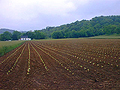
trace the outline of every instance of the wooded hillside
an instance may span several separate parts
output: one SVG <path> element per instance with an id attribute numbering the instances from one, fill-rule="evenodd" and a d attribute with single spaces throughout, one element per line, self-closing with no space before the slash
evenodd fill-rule
<path id="1" fill-rule="evenodd" d="M 46 29 L 42 29 L 41 32 L 44 32 L 47 36 L 49 38 L 57 38 L 55 39 L 60 38 L 72 38 L 87 37 L 102 35 L 106 35 L 104 34 L 110 35 L 115 33 L 120 34 L 120 16 L 99 16 L 101 17 L 97 17 L 90 19 L 92 20 L 87 20 L 77 21 L 70 24 L 63 25 L 56 27 L 47 27 Z"/>

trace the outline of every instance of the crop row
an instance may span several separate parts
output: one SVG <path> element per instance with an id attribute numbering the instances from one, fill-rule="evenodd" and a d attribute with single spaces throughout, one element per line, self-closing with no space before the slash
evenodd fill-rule
<path id="1" fill-rule="evenodd" d="M 116 56 L 118 57 L 111 57 L 113 56 L 109 57 L 109 55 L 101 56 L 101 54 L 97 55 L 94 55 L 97 53 L 91 53 L 80 50 L 77 50 L 80 52 L 74 52 L 73 50 L 69 49 L 69 50 L 65 48 L 61 50 L 61 48 L 60 50 L 58 46 L 58 48 L 53 46 L 51 46 L 52 48 L 58 51 L 64 52 L 63 51 L 66 53 L 66 52 L 74 54 L 73 57 L 78 57 L 76 58 L 80 57 L 80 58 L 84 59 L 84 58 L 81 57 L 85 57 L 87 58 L 85 59 L 86 61 L 92 63 L 91 61 L 95 61 L 106 64 L 113 66 L 113 65 L 118 67 L 120 65 L 117 64 L 120 58 L 120 57 Z M 89 59 L 92 59 L 91 60 L 90 62 Z M 115 64 L 113 64 L 114 61 Z M 88 59 L 87 61 L 86 59 Z M 101 67 L 103 67 L 102 65 Z M 44 46 L 45 46 L 45 45 L 44 44 Z M 47 45 L 46 44 L 46 46 L 47 46 Z M 49 46 L 50 48 L 50 45 Z M 75 55 L 76 56 L 74 56 L 74 55 Z M 99 67 L 99 64 L 98 65 Z"/>
<path id="2" fill-rule="evenodd" d="M 74 60 L 72 59 L 70 59 L 60 54 L 58 54 L 53 51 L 52 51 L 52 49 L 51 50 L 46 48 L 45 46 L 44 48 L 39 46 L 39 49 L 41 50 L 50 56 L 55 60 L 63 67 L 64 66 L 65 69 L 67 70 L 71 70 L 66 67 L 70 67 L 70 68 L 72 67 L 75 66 L 74 68 L 74 70 L 77 65 L 79 67 L 78 69 L 80 69 L 81 68 L 81 70 L 83 70 L 83 72 L 79 71 L 84 74 L 85 77 L 86 75 L 84 73 L 86 72 L 89 72 L 90 71 L 90 73 L 96 73 L 96 70 L 93 69 L 93 68 L 91 68 L 91 66 L 88 68 L 86 66 L 88 66 L 87 62 L 86 65 L 85 65 L 85 63 L 84 64 Z M 50 55 L 51 53 L 54 53 L 56 57 L 56 56 L 59 57 L 59 58 L 62 57 L 66 61 L 68 62 L 65 64 L 65 63 L 62 63 L 59 61 L 60 59 L 59 60 L 56 60 L 56 58 Z M 70 67 L 70 63 L 72 63 L 72 66 Z M 73 72 L 72 75 L 76 74 L 74 73 L 74 71 L 72 71 Z M 48 50 L 46 52 L 45 51 L 43 51 L 43 49 L 45 50 Z M 50 51 L 50 54 L 45 52 L 46 52 L 49 52 Z M 92 70 L 90 71 L 90 67 Z M 64 65 L 66 65 L 65 67 Z M 39 44 L 36 44 L 39 45 Z M 71 72 L 71 71 L 68 71 Z M 43 49 L 42 49 L 43 48 Z M 84 66 L 85 65 L 85 66 Z M 83 73 L 84 72 L 84 73 Z"/>
<path id="3" fill-rule="evenodd" d="M 42 62 L 44 66 L 47 71 L 49 70 L 46 65 L 40 54 L 38 52 L 34 47 L 31 43 L 31 45 L 32 47 L 39 57 L 39 58 Z"/>
<path id="4" fill-rule="evenodd" d="M 18 57 L 10 70 L 8 70 L 7 74 L 9 74 L 15 67 L 19 59 L 23 53 L 26 46 L 27 45 L 25 45 L 22 50 L 22 51 Z"/>
<path id="5" fill-rule="evenodd" d="M 28 61 L 28 65 L 27 74 L 29 74 L 30 70 L 30 45 L 28 44 L 29 56 Z"/>
<path id="6" fill-rule="evenodd" d="M 43 43 L 42 46 L 43 48 L 44 46 L 44 49 L 49 48 L 49 51 L 53 52 L 51 51 L 53 50 L 57 52 L 61 52 L 59 53 L 65 54 L 71 57 L 73 57 L 77 59 L 77 61 L 73 61 L 76 59 L 72 60 L 70 60 L 70 59 L 63 56 L 61 54 L 57 56 L 63 57 L 70 61 L 71 62 L 76 64 L 74 65 L 80 65 L 82 68 L 82 65 L 81 64 L 77 64 L 76 62 L 82 60 L 82 61 L 88 63 L 85 65 L 89 64 L 91 66 L 92 64 L 94 68 L 96 65 L 97 68 L 95 69 L 100 68 L 102 68 L 100 69 L 104 72 L 108 72 L 108 73 L 114 70 L 116 68 L 114 67 L 119 68 L 118 60 L 119 62 L 118 58 L 114 61 L 116 62 L 112 62 L 108 60 L 100 58 L 89 56 L 91 55 L 87 56 L 88 55 L 84 56 L 86 55 L 81 55 L 77 53 L 72 52 L 72 50 L 67 51 L 69 50 L 62 50 L 64 49 L 60 50 L 59 48 L 55 48 L 52 46 L 45 45 L 43 46 Z M 87 69 L 87 68 L 83 66 L 85 68 L 83 69 L 89 70 L 87 71 L 91 70 L 89 68 Z M 41 43 L 37 42 L 38 45 L 41 45 Z M 119 70 L 117 69 L 118 70 L 117 74 L 119 74 Z"/>
<path id="7" fill-rule="evenodd" d="M 62 66 L 60 67 L 62 67 L 68 71 L 68 72 L 72 73 L 73 76 L 75 74 L 73 73 L 65 66 L 58 60 L 48 53 L 44 51 L 44 50 L 40 48 L 35 44 L 33 45 L 35 46 L 42 51 L 47 55 L 49 56 L 57 62 L 60 63 L 58 64 Z"/>

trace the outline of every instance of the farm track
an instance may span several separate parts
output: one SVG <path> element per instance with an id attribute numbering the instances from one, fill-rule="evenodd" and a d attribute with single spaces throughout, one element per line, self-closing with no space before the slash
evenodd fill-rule
<path id="1" fill-rule="evenodd" d="M 4 57 L 0 57 L 0 89 L 7 90 L 5 89 L 14 90 L 22 90 L 47 89 L 51 90 L 56 89 L 98 89 L 110 90 L 112 89 L 119 90 L 120 86 L 120 47 L 119 49 L 120 44 L 120 40 L 118 39 L 109 39 L 103 40 L 97 39 L 99 40 L 93 39 L 76 39 L 74 40 L 69 40 L 41 41 L 28 41 L 19 47 L 3 56 Z"/>

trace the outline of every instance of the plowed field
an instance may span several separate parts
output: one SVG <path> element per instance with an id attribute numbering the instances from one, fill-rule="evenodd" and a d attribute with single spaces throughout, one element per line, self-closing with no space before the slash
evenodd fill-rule
<path id="1" fill-rule="evenodd" d="M 120 39 L 74 39 L 70 40 L 66 40 L 36 41 L 28 41 L 23 44 L 19 47 L 8 53 L 0 58 L 0 89 L 7 90 L 40 90 L 47 89 L 51 90 L 56 89 L 56 90 L 61 89 L 61 90 L 66 89 L 95 90 L 93 89 L 100 90 L 119 90 L 120 88 Z"/>

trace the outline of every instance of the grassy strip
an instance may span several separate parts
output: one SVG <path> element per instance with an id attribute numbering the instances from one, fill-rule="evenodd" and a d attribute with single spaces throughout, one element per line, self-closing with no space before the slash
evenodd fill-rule
<path id="1" fill-rule="evenodd" d="M 95 39 L 120 39 L 120 35 L 118 34 L 114 34 L 112 35 L 103 35 L 91 37 L 88 38 Z"/>
<path id="2" fill-rule="evenodd" d="M 63 40 L 68 40 L 81 39 L 89 39 L 86 37 L 83 37 L 79 38 L 68 38 L 56 39 L 51 39 L 53 38 L 49 39 L 41 39 L 37 40 L 35 39 L 32 41 L 54 41 L 58 40 L 56 41 L 60 40 L 58 41 Z"/>
<path id="3" fill-rule="evenodd" d="M 18 47 L 24 43 L 24 41 L 12 41 L 10 42 L 0 42 L 0 56 L 3 56 L 4 54 L 9 52 Z"/>

